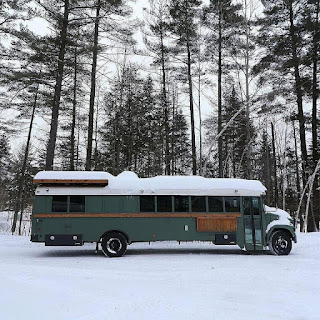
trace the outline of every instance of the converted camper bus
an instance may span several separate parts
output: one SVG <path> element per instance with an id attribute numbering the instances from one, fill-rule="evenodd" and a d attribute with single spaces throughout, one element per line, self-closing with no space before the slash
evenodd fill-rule
<path id="1" fill-rule="evenodd" d="M 136 242 L 175 241 L 209 241 L 217 245 L 238 245 L 241 249 L 249 251 L 269 250 L 276 255 L 286 255 L 290 253 L 293 241 L 296 242 L 296 237 L 290 216 L 286 212 L 266 207 L 264 201 L 265 188 L 261 182 L 253 180 L 204 178 L 197 176 L 160 176 L 149 178 L 139 178 L 132 172 L 124 172 L 115 177 L 107 172 L 74 172 L 42 171 L 33 178 L 37 186 L 32 216 L 32 228 L 31 241 L 43 243 L 47 246 L 80 246 L 86 243 L 97 243 L 105 255 L 111 257 L 119 257 L 125 253 L 129 244 Z"/>

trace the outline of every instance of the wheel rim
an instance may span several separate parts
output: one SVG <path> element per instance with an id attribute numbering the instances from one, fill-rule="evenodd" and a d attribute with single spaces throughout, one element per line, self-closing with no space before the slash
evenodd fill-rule
<path id="1" fill-rule="evenodd" d="M 106 245 L 107 249 L 110 253 L 116 254 L 121 250 L 122 246 L 122 245 L 121 241 L 117 238 L 111 238 L 107 241 Z"/>
<path id="2" fill-rule="evenodd" d="M 285 251 L 288 247 L 288 241 L 284 238 L 281 236 L 279 236 L 275 242 L 275 246 L 274 244 L 275 249 L 279 252 L 281 252 Z"/>

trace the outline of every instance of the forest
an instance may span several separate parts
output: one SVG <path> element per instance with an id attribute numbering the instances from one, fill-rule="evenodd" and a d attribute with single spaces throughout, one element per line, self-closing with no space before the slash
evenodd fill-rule
<path id="1" fill-rule="evenodd" d="M 136 172 L 140 178 L 158 175 L 199 175 L 207 177 L 258 179 L 267 187 L 266 204 L 284 209 L 299 220 L 304 231 L 319 231 L 320 214 L 319 167 L 319 112 L 317 108 L 319 97 L 319 0 L 73 0 L 1 0 L 0 5 L 0 211 L 8 210 L 15 211 L 11 232 L 16 232 L 24 212 L 30 212 L 34 192 L 33 177 L 39 170 L 89 170 L 106 171 L 114 175 L 126 170 Z"/>

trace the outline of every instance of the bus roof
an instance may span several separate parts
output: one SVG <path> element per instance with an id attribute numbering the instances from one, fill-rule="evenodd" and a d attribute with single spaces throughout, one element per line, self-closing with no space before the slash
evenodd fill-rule
<path id="1" fill-rule="evenodd" d="M 106 172 L 88 171 L 42 171 L 38 172 L 34 178 L 34 184 L 57 185 L 68 185 L 82 184 L 92 185 L 90 184 L 108 185 L 108 181 L 110 177 L 114 177 L 112 175 Z"/>
<path id="2" fill-rule="evenodd" d="M 82 171 L 83 172 L 67 171 L 41 171 L 34 178 L 34 182 L 40 184 L 36 191 L 36 195 L 201 195 L 224 196 L 259 196 L 265 194 L 266 189 L 259 180 L 251 180 L 224 178 L 206 178 L 199 176 L 158 176 L 150 178 L 139 178 L 135 173 L 127 171 L 123 172 L 116 177 L 106 172 Z M 107 185 L 97 183 L 93 184 L 89 181 L 100 181 L 108 180 Z M 83 186 L 77 185 L 76 181 L 82 181 Z M 64 182 L 72 180 L 72 182 Z"/>

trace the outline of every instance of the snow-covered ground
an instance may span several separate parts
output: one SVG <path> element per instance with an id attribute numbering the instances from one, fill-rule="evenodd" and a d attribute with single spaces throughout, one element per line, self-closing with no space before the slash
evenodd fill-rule
<path id="1" fill-rule="evenodd" d="M 127 254 L 120 258 L 106 258 L 100 253 L 94 254 L 95 245 L 86 245 L 82 247 L 46 247 L 42 244 L 30 243 L 29 238 L 0 234 L 0 320 L 17 319 L 73 319 L 81 320 L 108 319 L 221 319 L 225 320 L 230 319 L 270 319 L 285 320 L 320 319 L 319 303 L 320 299 L 320 233 L 313 234 L 299 234 L 298 242 L 289 256 L 277 257 L 267 253 L 250 255 L 235 247 L 225 247 L 204 243 L 180 244 L 176 243 L 134 244 L 128 247 Z"/>

